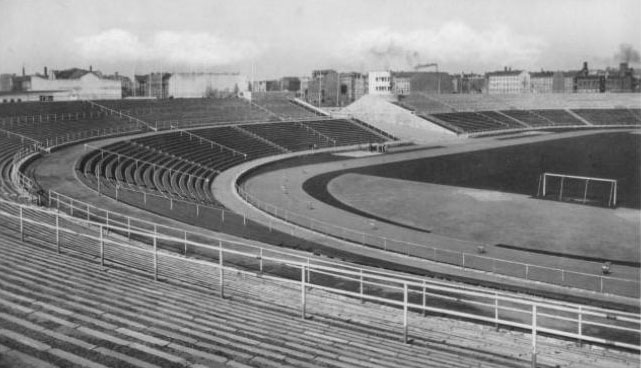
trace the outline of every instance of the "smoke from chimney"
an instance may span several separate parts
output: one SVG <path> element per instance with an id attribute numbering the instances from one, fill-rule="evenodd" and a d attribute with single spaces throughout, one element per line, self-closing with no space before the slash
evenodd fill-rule
<path id="1" fill-rule="evenodd" d="M 619 51 L 615 55 L 615 59 L 620 62 L 629 64 L 630 63 L 641 63 L 641 56 L 638 50 L 634 49 L 631 44 L 622 44 L 619 47 Z"/>

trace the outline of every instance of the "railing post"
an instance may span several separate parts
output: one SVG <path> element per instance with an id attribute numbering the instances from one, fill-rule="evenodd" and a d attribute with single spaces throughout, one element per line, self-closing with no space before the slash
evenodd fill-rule
<path id="1" fill-rule="evenodd" d="M 599 276 L 600 282 L 600 292 L 603 293 L 604 291 L 604 278 L 603 276 Z"/>
<path id="2" fill-rule="evenodd" d="M 422 295 L 423 317 L 424 316 L 426 316 L 426 282 L 427 281 L 423 280 Z"/>
<path id="3" fill-rule="evenodd" d="M 405 283 L 403 284 L 404 288 L 403 310 L 403 342 L 406 343 L 408 342 L 408 285 L 409 284 Z"/>
<path id="4" fill-rule="evenodd" d="M 219 240 L 219 269 L 220 273 L 219 274 L 219 279 L 220 295 L 224 300 L 224 272 L 223 253 L 222 242 L 223 241 Z"/>
<path id="5" fill-rule="evenodd" d="M 88 203 L 86 207 L 87 208 L 86 212 L 87 216 L 87 221 L 90 221 L 90 207 Z"/>
<path id="6" fill-rule="evenodd" d="M 60 213 L 56 212 L 56 241 L 57 253 L 60 254 L 60 241 L 59 224 L 59 214 Z"/>
<path id="7" fill-rule="evenodd" d="M 263 272 L 263 248 L 261 247 L 259 251 L 259 268 L 261 275 Z"/>
<path id="8" fill-rule="evenodd" d="M 582 324 L 583 320 L 582 313 L 582 306 L 579 305 L 578 320 L 578 331 L 579 339 L 577 343 L 577 345 L 581 346 L 582 344 L 582 338 L 581 340 L 582 334 Z"/>
<path id="9" fill-rule="evenodd" d="M 496 292 L 494 296 L 495 297 L 494 304 L 494 313 L 495 327 L 498 332 L 499 329 L 499 324 L 498 309 L 499 311 L 498 304 L 498 295 Z"/>
<path id="10" fill-rule="evenodd" d="M 25 242 L 24 241 L 24 233 L 23 216 L 23 208 L 22 206 L 18 207 L 20 208 L 20 227 L 21 241 Z"/>
<path id="11" fill-rule="evenodd" d="M 184 253 L 186 256 L 187 252 L 187 233 L 188 232 L 184 231 Z"/>
<path id="12" fill-rule="evenodd" d="M 364 290 L 363 275 L 363 271 L 364 270 L 360 269 L 360 278 L 359 283 L 360 299 L 361 303 L 364 303 L 364 297 L 363 299 L 364 294 Z"/>
<path id="13" fill-rule="evenodd" d="M 154 281 L 157 281 L 158 277 L 158 267 L 157 256 L 158 258 L 157 249 L 157 225 L 154 225 L 153 246 L 154 257 L 153 258 L 154 277 Z"/>
<path id="14" fill-rule="evenodd" d="M 537 332 L 537 305 L 533 303 L 532 310 L 532 358 L 531 365 L 532 363 L 532 368 L 536 368 L 537 354 L 536 348 Z"/>
<path id="15" fill-rule="evenodd" d="M 302 319 L 306 319 L 306 295 L 305 274 L 305 264 L 301 264 L 301 315 Z"/>
<path id="16" fill-rule="evenodd" d="M 100 250 L 101 266 L 104 267 L 104 247 L 103 230 L 103 226 L 101 225 L 99 225 L 100 239 Z"/>

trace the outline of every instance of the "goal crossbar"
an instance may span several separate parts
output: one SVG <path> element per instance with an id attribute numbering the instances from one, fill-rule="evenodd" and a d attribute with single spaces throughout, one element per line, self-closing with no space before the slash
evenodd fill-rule
<path id="1" fill-rule="evenodd" d="M 548 194 L 548 182 L 547 178 L 550 177 L 560 178 L 560 187 L 558 195 L 558 200 L 563 200 L 564 183 L 566 179 L 584 181 L 583 198 L 583 203 L 586 203 L 588 192 L 589 182 L 597 182 L 610 183 L 609 193 L 607 203 L 607 207 L 614 207 L 617 202 L 617 191 L 618 181 L 614 179 L 603 178 L 583 176 L 544 172 L 539 183 L 539 195 L 545 198 Z"/>

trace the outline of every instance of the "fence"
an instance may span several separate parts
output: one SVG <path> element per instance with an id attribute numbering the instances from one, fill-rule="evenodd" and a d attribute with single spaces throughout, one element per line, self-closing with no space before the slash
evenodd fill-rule
<path id="1" fill-rule="evenodd" d="M 551 284 L 629 297 L 638 297 L 641 293 L 639 281 L 635 280 L 568 270 L 485 256 L 480 253 L 461 252 L 379 236 L 317 220 L 262 201 L 238 186 L 237 191 L 243 199 L 255 207 L 277 218 L 313 231 L 340 239 L 383 250 L 485 272 Z M 97 174 L 98 192 L 121 201 L 159 213 L 174 213 L 177 218 L 181 217 L 193 224 L 204 225 L 218 231 L 236 230 L 235 235 L 244 236 L 248 232 L 243 230 L 251 219 L 263 223 L 271 233 L 274 224 L 270 217 L 266 222 L 260 215 L 255 218 L 251 213 L 237 214 L 231 211 L 227 211 L 213 204 L 199 203 L 192 200 L 177 198 L 171 194 L 157 193 L 142 190 L 138 191 L 127 185 L 121 185 L 116 181 L 114 187 L 106 187 Z M 482 252 L 487 245 L 479 243 L 467 242 L 473 249 Z M 289 229 L 289 235 L 294 236 L 300 231 L 293 224 Z M 601 263 L 594 263 L 594 269 L 600 271 Z M 377 223 L 373 222 L 369 225 L 375 227 Z"/>
<path id="2" fill-rule="evenodd" d="M 128 125 L 97 129 L 93 129 L 65 134 L 45 139 L 43 143 L 44 147 L 48 149 L 60 145 L 74 143 L 95 138 L 103 138 L 137 132 L 143 132 L 139 125 L 132 125 Z"/>
<path id="3" fill-rule="evenodd" d="M 296 213 L 269 203 L 264 202 L 249 193 L 240 186 L 236 186 L 237 193 L 249 204 L 275 217 L 313 231 L 340 239 L 383 250 L 471 269 L 535 281 L 630 297 L 640 297 L 640 284 L 638 280 L 634 280 L 580 272 L 526 263 L 490 257 L 475 253 L 467 253 L 432 247 L 427 244 L 419 244 L 370 234 L 314 219 L 308 216 Z M 481 253 L 485 251 L 486 244 L 467 242 Z M 601 270 L 601 264 L 594 263 L 595 270 Z M 372 220 L 370 226 L 375 227 L 376 223 Z"/>
<path id="4" fill-rule="evenodd" d="M 543 334 L 639 351 L 641 321 L 638 314 L 571 304 L 532 300 L 479 289 L 465 289 L 425 279 L 404 279 L 361 268 L 301 257 L 257 246 L 215 238 L 189 239 L 186 231 L 183 236 L 166 234 L 170 228 L 87 206 L 83 209 L 77 207 L 74 217 L 67 214 L 74 206 L 64 201 L 65 196 L 51 195 L 59 211 L 47 210 L 0 200 L 0 216 L 3 226 L 19 233 L 22 241 L 33 239 L 52 247 L 59 253 L 69 251 L 83 253 L 99 259 L 101 266 L 118 265 L 148 273 L 154 280 L 173 279 L 194 283 L 193 269 L 198 269 L 203 276 L 218 272 L 218 289 L 223 298 L 225 294 L 225 270 L 287 283 L 301 290 L 300 307 L 301 317 L 306 318 L 308 297 L 316 289 L 350 297 L 357 300 L 396 306 L 402 314 L 402 340 L 407 342 L 409 337 L 409 316 L 430 313 L 525 330 L 531 333 L 533 364 L 537 353 L 537 335 Z M 188 250 L 208 255 L 209 261 L 189 257 Z M 182 254 L 170 250 L 184 248 Z M 231 266 L 242 262 L 243 268 Z M 445 301 L 449 301 L 450 307 L 444 308 Z"/>
<path id="5" fill-rule="evenodd" d="M 10 127 L 17 126 L 28 123 L 53 122 L 62 121 L 76 121 L 82 119 L 103 117 L 109 115 L 105 112 L 99 111 L 82 111 L 84 112 L 66 113 L 44 114 L 18 116 L 0 117 L 0 122 L 4 126 L 9 125 Z"/>

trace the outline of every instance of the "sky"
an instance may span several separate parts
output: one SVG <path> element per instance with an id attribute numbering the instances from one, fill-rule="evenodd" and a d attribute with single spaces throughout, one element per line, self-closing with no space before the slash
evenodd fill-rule
<path id="1" fill-rule="evenodd" d="M 187 72 L 193 71 L 240 72 L 256 79 L 290 76 L 310 76 L 313 69 L 335 69 L 340 71 L 411 70 L 416 64 L 437 63 L 440 70 L 452 73 L 469 72 L 481 73 L 508 67 L 533 71 L 579 69 L 586 60 L 592 69 L 615 65 L 627 58 L 633 66 L 640 67 L 639 52 L 641 48 L 641 1 L 637 0 L 247 0 L 0 0 L 0 73 L 20 73 L 23 65 L 28 75 L 42 71 L 44 66 L 57 70 L 75 67 L 92 68 L 111 74 L 117 71 L 124 75 L 143 74 L 152 71 Z"/>

